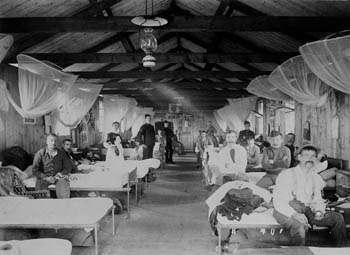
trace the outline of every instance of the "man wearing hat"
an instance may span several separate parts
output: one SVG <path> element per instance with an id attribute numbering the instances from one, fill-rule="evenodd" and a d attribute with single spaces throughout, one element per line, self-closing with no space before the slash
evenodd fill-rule
<path id="1" fill-rule="evenodd" d="M 332 238 L 337 246 L 342 246 L 346 244 L 348 238 L 343 216 L 339 213 L 330 211 L 328 212 L 325 211 L 326 205 L 321 195 L 321 190 L 324 188 L 325 184 L 321 177 L 314 168 L 319 168 L 320 162 L 316 159 L 317 150 L 314 146 L 308 145 L 302 148 L 297 156 L 299 163 L 296 167 L 285 170 L 277 177 L 276 186 L 273 193 L 274 213 L 274 217 L 281 226 L 289 231 L 291 236 L 291 240 L 294 245 L 305 245 L 305 237 L 310 225 L 328 227 Z"/>
<path id="2" fill-rule="evenodd" d="M 291 155 L 290 151 L 287 147 L 282 145 L 283 140 L 282 135 L 279 131 L 271 131 L 271 145 L 264 149 L 263 153 L 262 166 L 266 171 L 266 175 L 262 177 L 262 179 L 256 185 L 263 188 L 267 188 L 275 184 L 278 174 L 283 170 L 289 168 L 291 160 Z"/>

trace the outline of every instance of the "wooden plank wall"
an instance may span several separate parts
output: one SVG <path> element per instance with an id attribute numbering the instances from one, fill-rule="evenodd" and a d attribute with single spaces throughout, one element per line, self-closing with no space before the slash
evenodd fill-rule
<path id="1" fill-rule="evenodd" d="M 23 125 L 23 118 L 16 112 L 14 108 L 10 105 L 9 112 L 7 113 L 0 111 L 0 115 L 4 124 L 5 129 L 0 132 L 0 152 L 7 148 L 17 145 L 22 147 L 30 153 L 34 153 L 43 146 L 45 145 L 45 137 L 44 124 L 43 117 L 36 120 L 36 124 L 32 125 Z M 18 75 L 17 68 L 11 66 L 5 65 L 0 65 L 0 79 L 4 80 L 7 84 L 7 87 L 15 101 L 19 102 L 18 83 Z M 0 155 L 1 158 L 1 152 Z"/>
<path id="2" fill-rule="evenodd" d="M 297 143 L 301 145 L 306 143 L 302 136 L 303 126 L 307 120 L 311 122 L 311 143 L 323 149 L 326 153 L 329 156 L 346 160 L 350 160 L 350 95 L 346 95 L 342 93 L 338 92 L 329 97 L 328 102 L 323 107 L 317 108 L 309 107 L 299 104 L 297 105 L 296 110 L 296 133 Z"/>

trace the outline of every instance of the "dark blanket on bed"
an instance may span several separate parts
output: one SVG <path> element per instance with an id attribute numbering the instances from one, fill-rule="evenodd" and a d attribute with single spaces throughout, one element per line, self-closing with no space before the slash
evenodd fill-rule
<path id="1" fill-rule="evenodd" d="M 33 156 L 31 155 L 22 148 L 19 146 L 15 146 L 5 150 L 3 153 L 3 165 L 5 166 L 9 165 L 13 165 L 23 171 L 30 165 L 32 165 L 33 161 Z"/>
<path id="2" fill-rule="evenodd" d="M 239 221 L 244 213 L 248 215 L 253 212 L 253 210 L 257 208 L 264 202 L 263 198 L 262 198 L 257 195 L 253 194 L 252 190 L 248 188 L 242 189 L 232 189 L 226 193 L 226 194 L 222 201 L 220 201 L 224 203 L 218 206 L 214 209 L 209 218 L 211 227 L 215 234 L 217 234 L 216 228 L 217 220 L 217 215 L 219 212 L 222 216 L 226 216 L 230 220 L 234 220 Z"/>

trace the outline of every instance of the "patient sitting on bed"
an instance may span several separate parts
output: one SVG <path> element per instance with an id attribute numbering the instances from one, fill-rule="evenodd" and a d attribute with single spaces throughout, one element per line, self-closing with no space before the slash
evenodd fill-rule
<path id="1" fill-rule="evenodd" d="M 266 171 L 266 175 L 262 177 L 260 181 L 256 185 L 266 189 L 275 184 L 277 176 L 285 169 L 289 168 L 291 160 L 291 155 L 290 151 L 287 147 L 282 144 L 283 140 L 282 135 L 279 131 L 272 130 L 271 133 L 271 145 L 263 150 L 262 166 Z"/>
<path id="2" fill-rule="evenodd" d="M 218 161 L 219 167 L 217 168 L 210 169 L 212 176 L 213 182 L 217 185 L 222 185 L 224 177 L 232 181 L 235 180 L 248 181 L 248 176 L 244 173 L 247 165 L 247 153 L 245 149 L 240 145 L 236 144 L 237 137 L 235 131 L 230 131 L 226 136 L 226 141 L 227 145 L 219 152 L 218 157 Z"/>
<path id="3" fill-rule="evenodd" d="M 62 151 L 65 152 L 65 153 L 70 160 L 72 170 L 72 174 L 73 173 L 78 171 L 78 168 L 79 162 L 74 159 L 72 155 L 72 150 L 71 148 L 72 144 L 72 140 L 67 138 L 68 139 L 64 139 L 62 145 Z"/>
<path id="4" fill-rule="evenodd" d="M 109 133 L 108 132 L 106 144 L 108 144 L 106 158 L 106 167 L 111 168 L 115 167 L 114 168 L 124 162 L 124 153 L 123 148 L 121 143 L 122 141 L 120 134 L 112 133 L 113 132 Z"/>
<path id="5" fill-rule="evenodd" d="M 43 189 L 47 189 L 50 184 L 56 184 L 56 192 L 58 198 L 62 198 L 69 197 L 70 189 L 69 184 L 68 175 L 71 171 L 71 165 L 70 160 L 64 152 L 56 147 L 57 140 L 57 136 L 54 134 L 48 134 L 46 141 L 46 146 L 37 152 L 34 158 L 32 172 L 33 170 L 33 175 L 37 177 L 36 188 L 38 190 Z"/>
<path id="6" fill-rule="evenodd" d="M 325 210 L 326 206 L 324 201 L 321 195 L 321 191 L 325 184 L 322 179 L 313 169 L 320 163 L 316 158 L 317 150 L 315 147 L 309 145 L 302 148 L 297 156 L 299 163 L 296 167 L 285 170 L 277 177 L 276 184 L 273 194 L 273 202 L 275 209 L 274 216 L 280 225 L 290 231 L 291 239 L 294 245 L 305 245 L 305 237 L 308 229 L 312 225 L 328 227 L 331 235 L 337 246 L 345 245 L 348 240 L 343 216 L 339 213 Z"/>

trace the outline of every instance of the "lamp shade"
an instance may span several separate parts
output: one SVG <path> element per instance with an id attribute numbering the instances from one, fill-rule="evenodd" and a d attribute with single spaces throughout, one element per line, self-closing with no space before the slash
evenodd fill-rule
<path id="1" fill-rule="evenodd" d="M 156 64 L 156 60 L 152 55 L 148 54 L 142 59 L 143 66 L 146 67 L 154 67 Z"/>
<path id="2" fill-rule="evenodd" d="M 134 24 L 139 26 L 150 27 L 159 27 L 167 24 L 168 22 L 166 19 L 158 17 L 147 17 L 139 16 L 134 18 L 130 21 Z"/>

